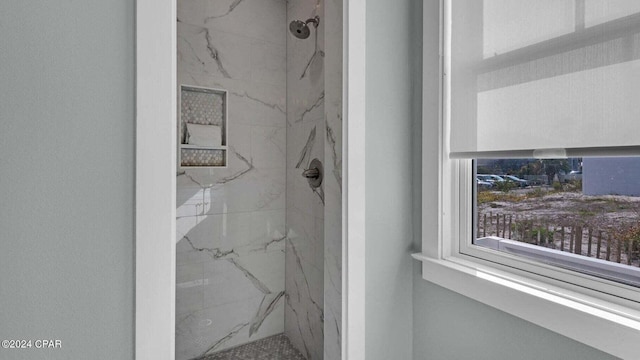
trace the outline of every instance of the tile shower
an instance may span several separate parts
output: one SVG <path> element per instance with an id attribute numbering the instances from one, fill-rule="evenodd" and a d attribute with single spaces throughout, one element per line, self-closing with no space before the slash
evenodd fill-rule
<path id="1" fill-rule="evenodd" d="M 227 92 L 226 147 L 226 167 L 178 167 L 177 178 L 176 360 L 204 358 L 246 344 L 281 334 L 306 359 L 340 359 L 341 301 L 341 255 L 342 33 L 342 0 L 177 0 L 178 85 L 222 90 Z M 324 164 L 323 186 L 313 190 L 301 175 L 315 157 Z M 303 20 L 320 17 L 318 29 L 311 26 L 311 35 L 306 39 L 295 38 L 288 31 L 289 22 L 298 19 Z"/>

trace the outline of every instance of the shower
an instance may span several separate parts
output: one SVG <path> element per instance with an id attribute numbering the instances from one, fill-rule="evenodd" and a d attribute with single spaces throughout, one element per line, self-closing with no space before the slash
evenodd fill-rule
<path id="1" fill-rule="evenodd" d="M 316 29 L 319 25 L 320 19 L 318 15 L 313 18 L 311 18 L 305 21 L 295 20 L 290 23 L 289 28 L 292 34 L 296 37 L 300 39 L 304 39 L 308 38 L 310 34 L 310 30 L 308 25 L 309 23 L 313 24 Z"/>
<path id="2" fill-rule="evenodd" d="M 193 6 L 189 1 L 178 1 L 176 82 L 181 84 L 178 94 L 179 164 L 176 180 L 176 262 L 175 360 L 238 359 L 320 360 L 341 358 L 342 198 L 342 121 L 341 117 L 342 83 L 342 0 L 234 1 L 225 14 L 221 8 Z M 330 55 L 330 62 L 325 62 L 325 48 Z"/>

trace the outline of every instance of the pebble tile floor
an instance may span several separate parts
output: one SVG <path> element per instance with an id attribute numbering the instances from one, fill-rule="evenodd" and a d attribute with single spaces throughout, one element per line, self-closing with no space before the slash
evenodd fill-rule
<path id="1" fill-rule="evenodd" d="M 219 352 L 202 358 L 199 360 L 305 360 L 305 357 L 296 349 L 293 346 L 287 337 L 283 333 L 273 336 Z"/>

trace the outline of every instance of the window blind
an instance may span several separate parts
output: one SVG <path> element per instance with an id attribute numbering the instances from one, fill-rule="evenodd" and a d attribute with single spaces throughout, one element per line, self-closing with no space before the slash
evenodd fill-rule
<path id="1" fill-rule="evenodd" d="M 450 18 L 449 39 L 449 153 L 451 158 L 526 157 L 551 158 L 589 156 L 640 155 L 640 0 L 452 0 L 447 3 Z"/>

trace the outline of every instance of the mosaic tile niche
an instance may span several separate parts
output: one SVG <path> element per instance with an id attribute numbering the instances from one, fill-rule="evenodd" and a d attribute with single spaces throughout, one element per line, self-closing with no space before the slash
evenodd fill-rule
<path id="1" fill-rule="evenodd" d="M 227 124 L 227 92 L 223 90 L 186 86 L 181 86 L 180 97 L 180 167 L 227 167 L 227 138 L 226 134 Z"/>

